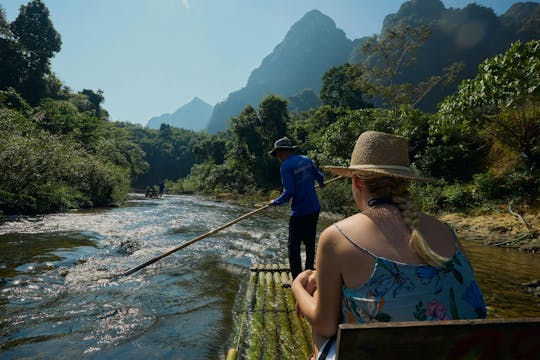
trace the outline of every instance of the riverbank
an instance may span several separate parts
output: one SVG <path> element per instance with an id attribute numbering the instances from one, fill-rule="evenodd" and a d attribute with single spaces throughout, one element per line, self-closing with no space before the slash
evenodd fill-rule
<path id="1" fill-rule="evenodd" d="M 448 223 L 454 228 L 461 238 L 481 243 L 488 246 L 510 247 L 522 251 L 528 251 L 534 253 L 540 252 L 540 213 L 537 212 L 528 214 L 521 215 L 523 222 L 516 216 L 509 213 L 497 212 L 491 212 L 489 213 L 465 214 L 451 213 L 438 215 L 439 219 Z"/>
<path id="2" fill-rule="evenodd" d="M 534 253 L 540 253 L 540 209 L 531 209 L 526 212 L 514 215 L 502 208 L 498 211 L 473 211 L 466 213 L 441 213 L 435 215 L 441 220 L 451 225 L 462 238 L 489 246 L 507 247 Z M 232 193 L 223 193 L 209 197 L 215 201 L 226 201 L 248 206 L 262 207 L 266 204 L 261 196 L 242 196 Z M 321 216 L 333 221 L 341 219 L 345 215 L 323 212 Z"/>

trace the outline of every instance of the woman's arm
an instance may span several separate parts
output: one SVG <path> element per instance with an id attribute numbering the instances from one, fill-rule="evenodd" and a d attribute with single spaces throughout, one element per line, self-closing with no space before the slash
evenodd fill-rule
<path id="1" fill-rule="evenodd" d="M 333 335 L 337 332 L 337 327 L 340 321 L 341 311 L 341 302 L 342 280 L 340 263 L 336 245 L 339 235 L 334 227 L 328 227 L 321 235 L 317 250 L 317 270 L 316 274 L 317 278 L 317 290 L 313 296 L 306 290 L 307 280 L 311 272 L 306 271 L 297 276 L 292 286 L 292 290 L 296 300 L 298 307 L 305 318 L 311 324 L 313 331 L 325 337 L 329 337 Z"/>

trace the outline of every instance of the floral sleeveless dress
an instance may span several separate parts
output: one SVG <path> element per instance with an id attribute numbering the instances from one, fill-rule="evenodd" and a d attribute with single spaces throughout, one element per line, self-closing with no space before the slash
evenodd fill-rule
<path id="1" fill-rule="evenodd" d="M 338 226 L 334 224 L 341 234 L 358 249 L 367 253 L 375 259 L 375 267 L 370 279 L 365 283 L 355 288 L 342 288 L 342 323 L 357 323 L 374 322 L 444 320 L 486 318 L 486 309 L 482 294 L 474 276 L 472 268 L 469 262 L 457 245 L 457 239 L 454 232 L 455 254 L 440 268 L 425 264 L 419 265 L 402 263 L 379 257 L 351 240 Z"/>

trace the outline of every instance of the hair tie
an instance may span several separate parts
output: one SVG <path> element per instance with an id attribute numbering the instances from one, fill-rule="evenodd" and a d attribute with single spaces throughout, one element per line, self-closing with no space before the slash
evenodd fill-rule
<path id="1" fill-rule="evenodd" d="M 373 198 L 369 200 L 368 201 L 368 205 L 371 207 L 389 203 L 392 203 L 392 200 L 388 198 Z"/>

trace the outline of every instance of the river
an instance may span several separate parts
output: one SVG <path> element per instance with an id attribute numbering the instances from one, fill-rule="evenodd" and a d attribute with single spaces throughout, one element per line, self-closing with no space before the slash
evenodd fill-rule
<path id="1" fill-rule="evenodd" d="M 23 217 L 0 223 L 0 359 L 38 358 L 55 359 L 223 359 L 232 328 L 232 309 L 241 283 L 247 280 L 250 265 L 258 263 L 286 263 L 287 208 L 268 209 L 187 247 L 127 277 L 116 276 L 183 243 L 220 226 L 252 210 L 238 205 L 211 201 L 195 196 L 167 196 L 162 199 L 148 200 L 136 197 L 121 208 L 76 211 L 35 217 Z M 521 284 L 540 277 L 540 264 L 538 256 L 513 250 L 480 246 L 476 243 L 463 241 L 465 248 L 471 259 L 487 302 L 490 317 L 540 317 L 540 298 L 528 293 Z M 327 224 L 321 218 L 320 230 Z"/>

